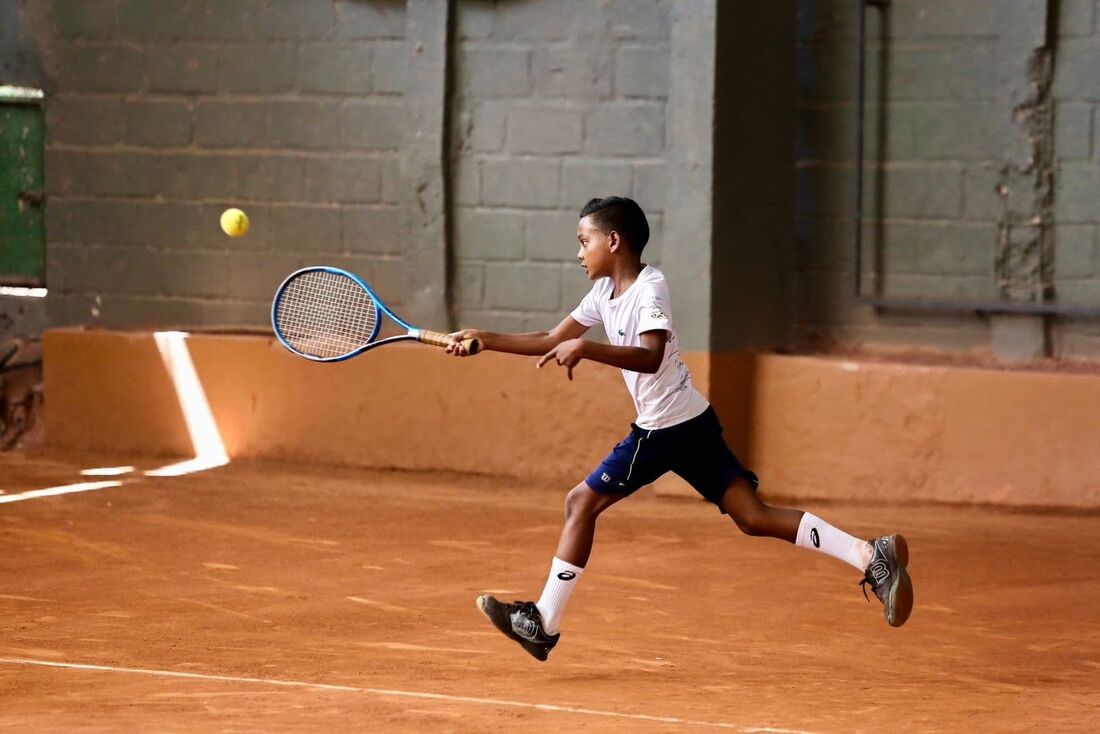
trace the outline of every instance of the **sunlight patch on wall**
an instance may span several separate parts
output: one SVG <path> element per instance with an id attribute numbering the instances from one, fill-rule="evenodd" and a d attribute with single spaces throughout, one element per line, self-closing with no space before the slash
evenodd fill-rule
<path id="1" fill-rule="evenodd" d="M 178 476 L 229 464 L 229 460 L 220 434 L 201 383 L 196 372 L 186 341 L 188 334 L 184 332 L 155 332 L 154 337 L 159 351 L 174 385 L 195 454 L 195 458 L 145 472 L 146 476 Z"/>

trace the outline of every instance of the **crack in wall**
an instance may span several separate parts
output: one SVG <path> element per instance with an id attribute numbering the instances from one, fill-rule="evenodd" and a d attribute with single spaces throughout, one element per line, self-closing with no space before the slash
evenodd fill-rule
<path id="1" fill-rule="evenodd" d="M 1054 54 L 1050 44 L 1034 49 L 1027 62 L 1027 95 L 1012 111 L 1012 124 L 1024 138 L 1028 153 L 1023 163 L 1009 162 L 1001 168 L 997 189 L 1004 207 L 998 226 L 998 235 L 994 267 L 1001 295 L 1010 301 L 1041 302 L 1051 296 L 1053 267 L 1054 166 L 1055 162 L 1054 117 L 1054 102 L 1051 92 L 1054 73 Z"/>

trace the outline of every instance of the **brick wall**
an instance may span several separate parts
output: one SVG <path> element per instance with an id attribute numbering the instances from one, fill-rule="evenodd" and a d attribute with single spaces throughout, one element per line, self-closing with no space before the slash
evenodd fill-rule
<path id="1" fill-rule="evenodd" d="M 53 323 L 98 323 L 109 325 L 265 324 L 272 291 L 284 275 L 301 264 L 322 261 L 346 266 L 383 285 L 401 282 L 403 262 L 396 174 L 403 132 L 404 2 L 213 0 L 154 2 L 147 0 L 54 0 L 38 36 L 50 69 L 47 164 L 50 310 Z M 242 206 L 252 217 L 252 233 L 231 241 L 218 228 L 218 213 L 228 205 Z"/>
<path id="2" fill-rule="evenodd" d="M 456 24 L 456 86 L 453 112 L 454 238 L 459 322 L 486 328 L 532 330 L 548 329 L 576 305 L 591 286 L 575 262 L 577 212 L 591 197 L 617 194 L 635 197 L 648 214 L 652 232 L 646 260 L 659 264 L 664 194 L 665 101 L 668 94 L 669 40 L 668 2 L 657 0 L 518 0 L 505 3 L 458 2 Z"/>
<path id="3" fill-rule="evenodd" d="M 1100 200 L 1092 122 L 1100 88 L 1095 1 L 1083 0 L 1038 3 L 1027 0 L 897 0 L 884 15 L 868 9 L 865 212 L 863 288 L 868 295 L 950 301 L 1037 300 L 1043 291 L 1063 303 L 1100 307 L 1096 276 L 1096 220 Z M 950 348 L 988 347 L 991 338 L 989 318 L 973 314 L 873 308 L 854 304 L 852 297 L 855 23 L 855 4 L 839 0 L 799 0 L 798 268 L 798 330 L 803 346 L 826 341 L 914 344 Z M 1056 355 L 1100 354 L 1097 321 L 1056 318 L 1049 322 Z M 1045 97 L 1042 88 L 1052 80 L 1041 61 L 1053 64 L 1053 94 Z M 1055 42 L 1048 44 L 1045 23 L 1056 24 Z"/>
<path id="4" fill-rule="evenodd" d="M 265 324 L 269 297 L 281 277 L 299 265 L 322 261 L 359 271 L 399 306 L 410 280 L 402 205 L 409 197 L 401 166 L 428 144 L 413 134 L 405 94 L 407 83 L 406 3 L 400 0 L 244 1 L 53 0 L 38 33 L 50 67 L 48 164 L 50 305 L 52 322 L 114 325 Z M 456 2 L 451 119 L 451 225 L 458 321 L 496 328 L 542 328 L 573 306 L 589 285 L 573 261 L 576 212 L 590 197 L 615 193 L 635 196 L 652 216 L 651 262 L 659 261 L 664 190 L 665 107 L 668 85 L 669 23 L 667 1 L 519 0 L 506 3 Z M 242 206 L 253 218 L 252 233 L 230 241 L 217 228 L 217 214 L 228 205 Z"/>
<path id="5" fill-rule="evenodd" d="M 1053 89 L 1055 108 L 1057 171 L 1055 210 L 1057 221 L 1053 279 L 1055 296 L 1064 301 L 1100 306 L 1100 254 L 1098 250 L 1098 222 L 1100 218 L 1100 127 L 1097 110 L 1100 105 L 1100 13 L 1094 0 L 1064 0 L 1060 8 L 1057 57 Z M 1087 354 L 1100 355 L 1100 319 L 1062 319 L 1053 334 L 1055 352 L 1067 355 Z"/>
<path id="6" fill-rule="evenodd" d="M 882 263 L 879 295 L 975 300 L 995 297 L 992 266 L 996 229 L 992 186 L 981 187 L 982 173 L 996 155 L 997 140 L 987 130 L 995 95 L 996 0 L 977 0 L 965 3 L 909 0 L 893 3 L 889 28 L 880 27 L 875 10 L 868 10 L 867 95 L 865 161 L 885 160 L 882 169 L 865 168 L 866 215 L 881 207 L 884 217 L 879 226 L 864 226 L 864 290 L 874 292 L 873 262 L 877 246 Z M 879 313 L 852 300 L 855 113 L 856 16 L 853 2 L 805 0 L 799 3 L 799 96 L 797 238 L 798 327 L 801 341 L 811 344 L 819 340 L 928 343 L 938 346 L 971 347 L 989 340 L 982 320 L 971 317 Z M 880 36 L 889 34 L 884 55 Z M 885 93 L 888 105 L 877 104 Z"/>
<path id="7" fill-rule="evenodd" d="M 727 247 L 767 247 L 767 237 L 749 242 L 736 225 L 712 234 L 707 216 L 677 204 L 685 187 L 667 183 L 696 171 L 709 191 L 736 190 L 737 164 L 707 166 L 708 151 L 752 144 L 674 146 L 676 120 L 709 124 L 711 107 L 749 115 L 759 108 L 737 83 L 701 94 L 696 79 L 711 78 L 688 64 L 672 64 L 675 19 L 729 11 L 705 0 L 524 0 L 455 2 L 449 61 L 451 98 L 431 85 L 434 67 L 416 64 L 423 47 L 421 15 L 447 6 L 424 0 L 31 0 L 34 38 L 48 77 L 49 300 L 52 322 L 110 325 L 265 324 L 271 291 L 286 271 L 306 262 L 344 264 L 375 282 L 391 301 L 443 323 L 445 310 L 426 307 L 450 297 L 458 324 L 529 330 L 553 324 L 579 300 L 589 284 L 573 263 L 576 212 L 590 196 L 622 193 L 636 197 L 650 215 L 654 233 L 648 260 L 659 264 L 664 250 L 693 350 L 715 345 L 709 297 L 691 302 L 690 285 L 720 293 L 747 275 L 714 269 L 707 256 Z M 1028 299 L 1043 290 L 1064 303 L 1100 304 L 1097 216 L 1100 188 L 1100 13 L 1094 0 L 894 0 L 886 28 L 870 10 L 866 156 L 885 162 L 867 175 L 867 212 L 883 219 L 864 224 L 864 290 L 887 296 L 975 300 Z M 850 0 L 792 0 L 798 7 L 797 259 L 794 267 L 796 347 L 839 340 L 962 348 L 988 347 L 996 331 L 988 316 L 856 306 L 851 295 L 854 7 Z M 1056 318 L 1050 330 L 1056 355 L 1100 354 L 1100 320 Z M 1046 23 L 1057 23 L 1049 51 L 1051 95 L 1027 102 Z M 217 230 L 217 214 L 230 203 L 245 207 L 255 220 L 250 236 L 232 241 Z M 740 344 L 737 323 L 756 323 L 750 301 L 728 325 L 725 343 Z M 691 235 L 664 244 L 662 232 L 688 215 Z M 452 293 L 427 265 L 448 258 L 453 276 Z M 668 107 L 676 91 L 691 104 Z"/>

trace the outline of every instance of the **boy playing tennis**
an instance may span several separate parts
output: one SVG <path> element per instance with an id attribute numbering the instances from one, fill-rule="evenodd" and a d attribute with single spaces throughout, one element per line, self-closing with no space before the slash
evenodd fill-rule
<path id="1" fill-rule="evenodd" d="M 477 599 L 478 607 L 499 630 L 543 662 L 560 639 L 559 626 L 566 605 L 589 560 L 597 518 L 605 510 L 670 470 L 681 476 L 747 534 L 774 537 L 844 560 L 865 575 L 860 585 L 869 584 L 884 606 L 886 622 L 899 627 L 908 619 L 914 599 L 907 570 L 908 547 L 900 533 L 863 542 L 807 512 L 768 506 L 756 496 L 757 477 L 742 466 L 726 444 L 719 420 L 706 399 L 694 387 L 682 359 L 673 323 L 667 284 L 661 272 L 641 262 L 641 254 L 649 238 L 649 226 L 641 208 L 629 198 L 609 197 L 589 201 L 580 213 L 577 232 L 579 243 L 578 260 L 594 285 L 577 308 L 550 332 L 505 334 L 476 330 L 456 332 L 449 353 L 467 356 L 458 339 L 478 338 L 482 349 L 539 357 L 538 367 L 552 361 L 566 368 L 568 378 L 582 358 L 620 368 L 639 414 L 629 433 L 590 475 L 567 494 L 565 522 L 544 590 L 537 602 L 504 603 L 486 594 Z M 579 338 L 591 327 L 603 323 L 609 343 L 603 344 Z"/>

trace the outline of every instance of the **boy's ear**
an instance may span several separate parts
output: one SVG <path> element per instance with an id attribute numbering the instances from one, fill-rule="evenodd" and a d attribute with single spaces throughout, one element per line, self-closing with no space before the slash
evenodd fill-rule
<path id="1" fill-rule="evenodd" d="M 616 252 L 618 248 L 621 244 L 621 237 L 617 231 L 612 231 L 609 235 L 609 250 L 612 252 Z"/>

